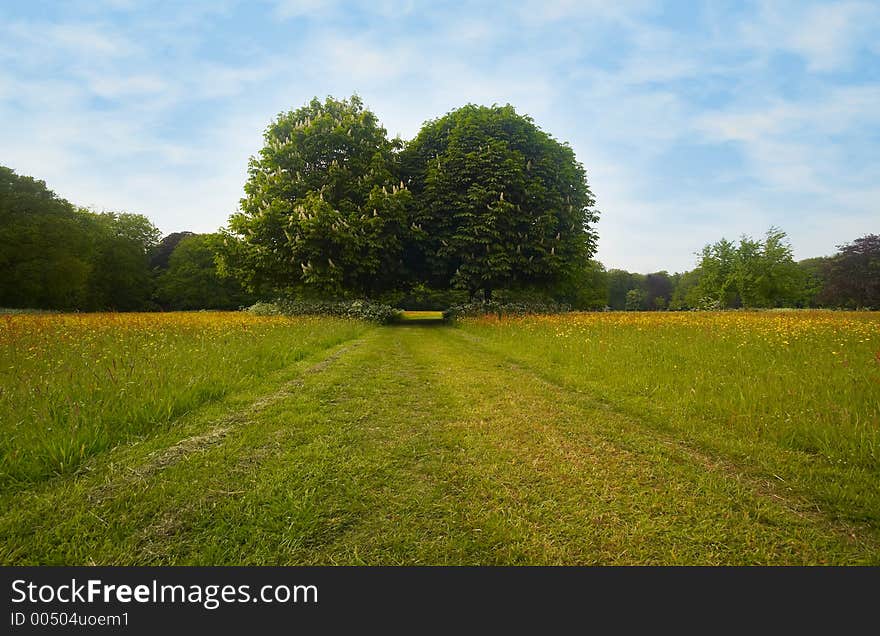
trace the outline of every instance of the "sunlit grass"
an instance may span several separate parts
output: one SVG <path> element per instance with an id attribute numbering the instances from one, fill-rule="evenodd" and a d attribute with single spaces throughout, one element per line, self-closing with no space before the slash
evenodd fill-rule
<path id="1" fill-rule="evenodd" d="M 244 313 L 207 313 L 7 315 L 0 317 L 0 482 L 31 480 L 74 470 L 87 458 L 114 445 L 167 424 L 184 413 L 226 395 L 230 391 L 316 351 L 353 337 L 366 327 L 356 321 L 322 318 L 257 317 Z"/>
<path id="2" fill-rule="evenodd" d="M 400 321 L 403 322 L 430 321 L 443 321 L 443 311 L 401 311 Z"/>
<path id="3" fill-rule="evenodd" d="M 805 488 L 822 492 L 825 498 L 844 509 L 859 499 L 851 514 L 880 518 L 880 514 L 859 490 L 866 485 L 880 486 L 880 314 L 867 312 L 791 311 L 783 312 L 667 313 L 589 313 L 499 319 L 495 317 L 462 320 L 460 326 L 490 347 L 529 364 L 553 380 L 587 392 L 643 419 L 646 423 L 745 463 L 757 462 L 780 479 L 811 482 Z M 772 463 L 786 461 L 780 453 L 786 453 L 800 467 Z M 813 472 L 804 476 L 804 464 Z"/>

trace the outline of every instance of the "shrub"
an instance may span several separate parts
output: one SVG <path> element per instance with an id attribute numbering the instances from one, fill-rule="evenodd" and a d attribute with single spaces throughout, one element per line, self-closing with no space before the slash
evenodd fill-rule
<path id="1" fill-rule="evenodd" d="M 565 313 L 571 311 L 571 306 L 550 301 L 542 302 L 509 302 L 505 303 L 494 301 L 472 302 L 451 307 L 444 312 L 444 319 L 448 320 L 460 317 L 494 314 L 500 316 L 519 316 L 533 314 L 550 314 Z"/>
<path id="2" fill-rule="evenodd" d="M 400 312 L 390 306 L 365 300 L 343 301 L 322 301 L 279 299 L 272 302 L 258 302 L 246 310 L 257 315 L 320 315 L 341 317 L 364 320 L 381 324 L 390 323 L 399 317 Z"/>

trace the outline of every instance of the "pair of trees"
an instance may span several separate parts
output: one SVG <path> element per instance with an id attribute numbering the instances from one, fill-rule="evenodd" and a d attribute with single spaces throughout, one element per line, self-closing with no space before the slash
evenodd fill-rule
<path id="1" fill-rule="evenodd" d="M 159 232 L 144 216 L 134 214 L 105 212 L 100 214 L 77 208 L 48 189 L 43 181 L 15 174 L 12 169 L 0 166 L 0 306 L 60 309 L 104 309 L 133 310 L 147 307 L 151 287 L 151 278 L 147 254 L 158 239 Z"/>
<path id="2" fill-rule="evenodd" d="M 356 96 L 347 100 L 315 99 L 303 108 L 280 115 L 266 130 L 264 148 L 251 161 L 240 212 L 230 218 L 223 259 L 225 268 L 247 281 L 252 289 L 269 289 L 298 294 L 381 297 L 421 287 L 439 290 L 460 289 L 473 296 L 482 291 L 488 298 L 495 289 L 555 288 L 596 268 L 589 259 L 595 249 L 596 236 L 589 225 L 597 219 L 583 167 L 577 162 L 570 147 L 553 139 L 511 107 L 466 106 L 425 124 L 415 139 L 404 145 L 399 139 L 389 140 L 376 118 Z"/>

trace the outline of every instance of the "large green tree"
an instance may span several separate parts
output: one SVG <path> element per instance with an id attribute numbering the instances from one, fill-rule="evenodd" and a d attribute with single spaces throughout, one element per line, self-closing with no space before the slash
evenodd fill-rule
<path id="1" fill-rule="evenodd" d="M 488 107 L 469 105 L 426 123 L 402 154 L 402 168 L 416 201 L 413 223 L 414 241 L 406 256 L 416 277 L 435 288 L 453 287 L 465 289 L 473 295 L 482 290 L 487 297 L 496 289 L 540 285 L 551 288 L 564 281 L 571 268 L 580 268 L 595 251 L 596 235 L 591 225 L 597 219 L 593 196 L 587 184 L 585 171 L 568 145 L 562 144 L 537 127 L 529 117 L 518 115 L 512 106 Z"/>
<path id="2" fill-rule="evenodd" d="M 397 284 L 402 266 L 402 253 L 409 234 L 408 209 L 413 197 L 397 176 L 395 151 L 401 143 L 387 140 L 386 132 L 357 96 L 341 101 L 329 98 L 322 102 L 316 99 L 298 110 L 280 114 L 264 131 L 265 146 L 251 161 L 240 212 L 230 218 L 224 268 L 235 271 L 254 288 L 267 287 L 283 291 L 341 296 L 348 294 L 376 296 Z"/>
<path id="3" fill-rule="evenodd" d="M 74 206 L 47 188 L 45 182 L 30 177 L 18 175 L 10 168 L 0 166 L 0 306 L 58 309 L 75 309 L 81 307 L 87 298 L 90 275 L 92 271 L 90 234 L 88 217 L 78 213 Z"/>

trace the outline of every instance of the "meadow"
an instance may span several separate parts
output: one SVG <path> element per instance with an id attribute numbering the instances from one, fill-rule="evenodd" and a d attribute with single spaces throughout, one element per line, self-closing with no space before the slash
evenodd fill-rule
<path id="1" fill-rule="evenodd" d="M 480 337 L 485 346 L 530 366 L 552 381 L 592 395 L 657 430 L 815 498 L 838 515 L 880 524 L 880 314 L 869 312 L 799 311 L 736 312 L 611 312 L 499 319 L 492 317 L 465 320 L 461 328 Z"/>
<path id="2" fill-rule="evenodd" d="M 0 564 L 880 564 L 880 314 L 865 312 L 788 311 L 699 313 L 580 313 L 544 316 L 463 318 L 449 327 L 420 319 L 389 327 L 336 318 L 257 316 L 245 313 L 9 315 L 0 319 L 0 457 Z"/>
<path id="3" fill-rule="evenodd" d="M 74 472 L 89 457 L 140 435 L 150 434 L 188 412 L 217 399 L 265 375 L 355 335 L 366 327 L 361 323 L 336 319 L 259 317 L 233 311 L 165 314 L 71 314 L 5 315 L 0 320 L 0 484 L 41 479 L 57 474 Z"/>

